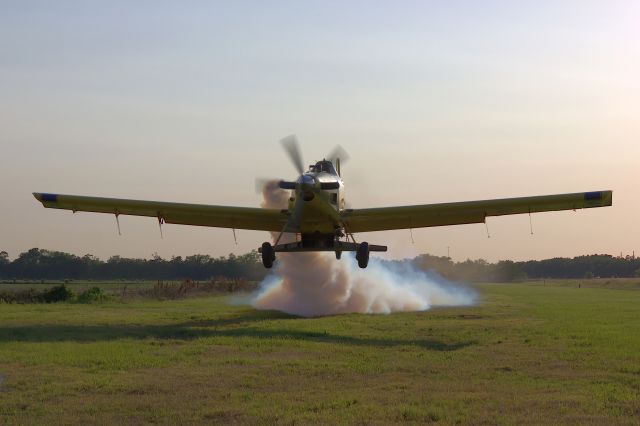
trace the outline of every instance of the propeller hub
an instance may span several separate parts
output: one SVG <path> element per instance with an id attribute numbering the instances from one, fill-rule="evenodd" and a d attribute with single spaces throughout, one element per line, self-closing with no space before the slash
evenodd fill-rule
<path id="1" fill-rule="evenodd" d="M 299 180 L 300 184 L 304 187 L 311 187 L 315 186 L 316 181 L 315 180 L 312 176 L 306 174 L 301 176 Z"/>

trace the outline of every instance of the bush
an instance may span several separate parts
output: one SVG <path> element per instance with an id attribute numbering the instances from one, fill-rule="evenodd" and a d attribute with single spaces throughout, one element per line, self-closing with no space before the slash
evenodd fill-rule
<path id="1" fill-rule="evenodd" d="M 15 303 L 16 301 L 16 297 L 15 293 L 11 292 L 4 291 L 0 292 L 0 303 Z"/>
<path id="2" fill-rule="evenodd" d="M 62 285 L 53 287 L 46 291 L 42 294 L 42 298 L 45 303 L 53 303 L 73 300 L 75 296 L 72 290 L 68 288 L 64 284 Z"/>
<path id="3" fill-rule="evenodd" d="M 0 292 L 0 303 L 18 303 L 22 304 L 27 303 L 43 303 L 43 293 L 31 287 L 30 289 L 18 291 L 6 291 Z"/>
<path id="4" fill-rule="evenodd" d="M 196 287 L 198 285 L 190 280 L 186 280 L 180 283 L 165 282 L 158 280 L 158 281 L 153 288 L 144 290 L 143 294 L 159 299 L 177 299 L 185 297 L 188 291 Z"/>
<path id="5" fill-rule="evenodd" d="M 100 302 L 105 301 L 110 299 L 110 296 L 103 291 L 100 287 L 92 287 L 79 294 L 77 300 L 80 303 L 87 303 Z"/>

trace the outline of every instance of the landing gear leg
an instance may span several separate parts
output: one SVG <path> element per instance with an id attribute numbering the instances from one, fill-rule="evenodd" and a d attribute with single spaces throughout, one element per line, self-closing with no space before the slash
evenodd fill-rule
<path id="1" fill-rule="evenodd" d="M 356 258 L 358 262 L 359 267 L 363 269 L 367 267 L 369 259 L 369 246 L 367 242 L 362 242 L 358 247 L 356 254 Z"/>
<path id="2" fill-rule="evenodd" d="M 261 250 L 262 258 L 262 262 L 265 268 L 271 268 L 273 265 L 274 260 L 275 262 L 275 251 L 274 253 L 273 246 L 268 242 L 264 242 L 262 245 Z"/>
<path id="3" fill-rule="evenodd" d="M 335 230 L 334 242 L 334 246 L 337 248 L 340 246 L 340 238 L 345 236 L 344 232 L 342 231 L 343 230 L 339 228 Z M 342 250 L 335 250 L 335 255 L 337 260 L 341 260 Z"/>

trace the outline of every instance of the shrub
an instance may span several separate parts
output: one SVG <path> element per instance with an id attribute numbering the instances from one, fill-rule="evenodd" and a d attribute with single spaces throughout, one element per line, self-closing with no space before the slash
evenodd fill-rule
<path id="1" fill-rule="evenodd" d="M 54 303 L 59 302 L 68 301 L 72 300 L 75 296 L 72 290 L 68 288 L 64 284 L 62 285 L 53 287 L 49 289 L 42 294 L 42 298 L 45 303 Z"/>
<path id="2" fill-rule="evenodd" d="M 18 291 L 6 291 L 0 292 L 0 303 L 43 303 L 43 293 L 33 288 L 24 290 Z"/>
<path id="3" fill-rule="evenodd" d="M 15 293 L 7 291 L 4 291 L 0 292 L 0 303 L 15 303 L 16 301 L 16 297 Z"/>
<path id="4" fill-rule="evenodd" d="M 77 301 L 80 303 L 87 303 L 100 302 L 105 301 L 110 299 L 110 296 L 103 291 L 100 287 L 91 287 L 78 295 Z"/>

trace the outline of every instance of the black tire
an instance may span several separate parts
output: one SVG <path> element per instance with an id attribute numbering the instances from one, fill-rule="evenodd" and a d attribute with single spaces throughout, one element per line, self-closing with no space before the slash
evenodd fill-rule
<path id="1" fill-rule="evenodd" d="M 262 262 L 265 268 L 270 269 L 273 265 L 274 260 L 275 262 L 275 253 L 271 244 L 267 242 L 264 242 L 261 248 Z"/>
<path id="2" fill-rule="evenodd" d="M 337 258 L 338 260 L 341 259 L 342 251 L 335 251 L 336 260 Z"/>
<path id="3" fill-rule="evenodd" d="M 369 246 L 367 242 L 362 242 L 358 247 L 356 254 L 356 258 L 358 262 L 358 266 L 363 269 L 367 267 L 369 259 Z"/>

